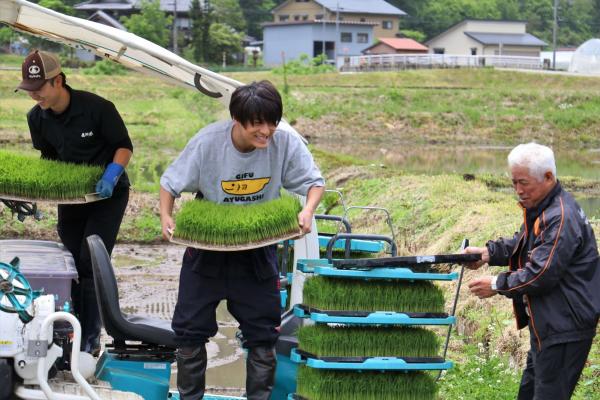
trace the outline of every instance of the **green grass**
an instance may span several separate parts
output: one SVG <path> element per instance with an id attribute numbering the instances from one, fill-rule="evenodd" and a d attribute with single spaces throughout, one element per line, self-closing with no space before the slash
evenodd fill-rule
<path id="1" fill-rule="evenodd" d="M 320 357 L 332 356 L 333 357 L 434 357 L 439 355 L 439 336 L 432 331 L 421 328 L 405 327 L 385 327 L 329 326 L 319 324 L 300 328 L 298 332 L 299 348 L 305 351 Z"/>
<path id="2" fill-rule="evenodd" d="M 298 373 L 297 394 L 309 400 L 435 400 L 438 389 L 432 376 L 425 373 L 397 373 L 334 371 L 321 371 L 304 366 L 300 366 Z"/>
<path id="3" fill-rule="evenodd" d="M 184 204 L 176 216 L 176 228 L 174 237 L 185 240 L 218 246 L 241 245 L 260 242 L 266 240 L 281 237 L 299 231 L 297 216 L 302 207 L 297 197 L 288 195 L 283 195 L 278 199 L 256 204 L 244 205 L 236 205 L 220 204 L 203 200 L 193 200 Z"/>
<path id="4" fill-rule="evenodd" d="M 91 166 L 40 159 L 39 157 L 19 154 L 0 149 L 0 193 L 31 199 L 65 200 L 74 199 L 82 199 L 85 194 L 94 192 L 95 185 L 102 175 L 104 169 L 99 166 Z"/>
<path id="5" fill-rule="evenodd" d="M 510 367 L 505 357 L 501 357 L 494 355 L 486 357 L 485 354 L 481 354 L 475 346 L 469 345 L 463 350 L 467 356 L 463 362 L 455 363 L 454 367 L 446 372 L 439 382 L 440 392 L 440 397 L 445 400 L 463 399 L 476 400 L 512 400 L 516 398 L 521 374 L 516 372 L 514 368 Z"/>
<path id="6" fill-rule="evenodd" d="M 338 278 L 328 278 L 320 276 L 315 276 L 306 281 L 303 292 L 304 299 L 302 304 L 323 310 L 362 311 L 430 312 L 444 312 L 444 295 L 442 290 L 431 282 L 399 282 L 380 280 L 357 280 Z"/>

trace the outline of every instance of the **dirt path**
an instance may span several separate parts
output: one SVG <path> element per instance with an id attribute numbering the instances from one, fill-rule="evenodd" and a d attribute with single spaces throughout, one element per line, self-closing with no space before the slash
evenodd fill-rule
<path id="1" fill-rule="evenodd" d="M 179 275 L 184 247 L 171 245 L 136 245 L 127 244 L 116 246 L 113 252 L 113 262 L 119 288 L 121 309 L 126 313 L 143 315 L 166 320 L 171 320 L 177 298 Z M 207 387 L 210 393 L 238 395 L 242 393 L 245 382 L 245 365 L 243 352 L 235 336 L 239 325 L 228 312 L 223 301 L 217 309 L 219 332 L 207 345 L 208 356 Z M 176 364 L 173 365 L 172 387 L 176 387 Z"/>

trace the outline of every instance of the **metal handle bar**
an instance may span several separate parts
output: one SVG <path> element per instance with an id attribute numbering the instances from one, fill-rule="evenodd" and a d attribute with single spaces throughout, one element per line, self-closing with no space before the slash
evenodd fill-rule
<path id="1" fill-rule="evenodd" d="M 388 236 L 381 235 L 365 234 L 343 233 L 338 233 L 330 238 L 327 245 L 326 251 L 326 255 L 329 262 L 332 262 L 332 257 L 333 247 L 336 241 L 342 239 L 346 239 L 345 248 L 345 257 L 348 258 L 350 257 L 350 244 L 352 239 L 368 240 L 375 241 L 380 241 L 390 243 L 392 256 L 397 256 L 397 248 L 396 244 L 394 240 Z"/>
<path id="2" fill-rule="evenodd" d="M 396 242 L 396 238 L 394 229 L 392 223 L 391 216 L 388 210 L 382 207 L 368 206 L 351 206 L 346 209 L 344 216 L 346 219 L 350 219 L 348 217 L 348 212 L 352 209 L 370 210 L 377 211 L 381 211 L 385 213 L 387 218 L 386 217 L 386 221 L 390 229 L 394 243 Z"/>

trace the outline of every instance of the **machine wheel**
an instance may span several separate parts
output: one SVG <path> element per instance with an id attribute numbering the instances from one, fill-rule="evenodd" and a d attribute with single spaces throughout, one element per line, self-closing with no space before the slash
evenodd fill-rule
<path id="1" fill-rule="evenodd" d="M 12 364 L 5 359 L 0 359 L 0 400 L 10 400 L 13 396 L 14 387 L 15 381 L 13 368 Z"/>

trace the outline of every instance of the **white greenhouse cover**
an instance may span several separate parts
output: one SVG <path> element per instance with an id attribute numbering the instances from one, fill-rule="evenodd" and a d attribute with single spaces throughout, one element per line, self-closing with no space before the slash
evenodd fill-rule
<path id="1" fill-rule="evenodd" d="M 577 49 L 573 55 L 569 68 L 569 72 L 573 72 L 585 74 L 600 74 L 600 39 L 590 39 L 577 48 Z"/>

